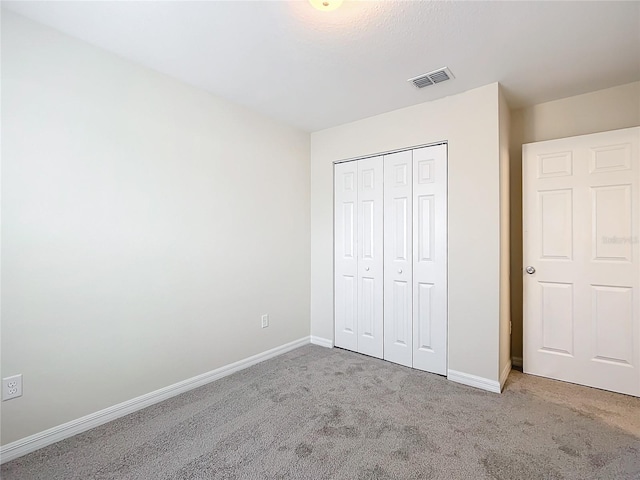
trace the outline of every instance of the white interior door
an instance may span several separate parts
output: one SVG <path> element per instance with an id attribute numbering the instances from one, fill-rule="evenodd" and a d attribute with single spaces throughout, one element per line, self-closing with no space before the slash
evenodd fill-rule
<path id="1" fill-rule="evenodd" d="M 640 178 L 639 151 L 640 127 L 524 145 L 523 152 L 524 315 L 524 372 L 632 395 L 640 396 Z"/>
<path id="2" fill-rule="evenodd" d="M 383 358 L 383 156 L 378 156 L 357 161 L 358 177 L 358 206 L 357 210 L 358 224 L 358 263 L 357 267 L 358 275 L 358 333 L 357 352 L 380 358 Z"/>
<path id="3" fill-rule="evenodd" d="M 413 367 L 419 369 L 443 375 L 447 373 L 447 328 L 448 324 L 447 291 L 447 144 L 413 150 L 413 157 Z"/>
<path id="4" fill-rule="evenodd" d="M 358 204 L 357 191 L 358 177 L 357 162 L 349 162 L 334 165 L 334 291 L 335 345 L 350 350 L 357 351 L 357 345 L 358 271 L 357 231 L 357 214 Z"/>
<path id="5" fill-rule="evenodd" d="M 384 329 L 384 359 L 410 367 L 413 363 L 412 298 L 412 221 L 412 172 L 412 150 L 384 156 Z"/>

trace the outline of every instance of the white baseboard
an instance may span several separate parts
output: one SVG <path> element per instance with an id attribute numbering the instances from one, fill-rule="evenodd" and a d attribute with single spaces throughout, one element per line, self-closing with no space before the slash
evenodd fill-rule
<path id="1" fill-rule="evenodd" d="M 509 360 L 503 369 L 500 375 L 500 390 L 501 392 L 512 368 L 512 362 L 513 361 Z"/>
<path id="2" fill-rule="evenodd" d="M 310 337 L 304 337 L 294 341 L 191 378 L 107 408 L 80 418 L 13 442 L 0 447 L 0 463 L 4 463 L 32 452 L 39 449 L 106 423 L 154 404 L 222 378 L 261 362 L 275 357 L 310 343 Z"/>
<path id="3" fill-rule="evenodd" d="M 521 357 L 514 357 L 516 356 L 512 357 L 512 364 L 513 366 L 522 368 L 523 364 L 523 358 Z"/>
<path id="4" fill-rule="evenodd" d="M 324 347 L 328 348 L 332 348 L 335 346 L 334 345 L 333 341 L 328 339 L 312 335 L 310 338 L 310 342 L 313 344 Z"/>
<path id="5" fill-rule="evenodd" d="M 447 375 L 447 379 L 454 382 L 478 388 L 495 393 L 501 393 L 501 387 L 500 382 L 469 374 L 452 370 L 448 370 Z"/>

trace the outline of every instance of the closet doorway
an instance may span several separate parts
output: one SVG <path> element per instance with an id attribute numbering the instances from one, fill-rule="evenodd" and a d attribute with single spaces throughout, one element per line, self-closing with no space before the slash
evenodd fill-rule
<path id="1" fill-rule="evenodd" d="M 447 364 L 447 144 L 440 144 L 402 150 L 370 157 L 336 163 L 334 167 L 334 291 L 335 346 L 446 376 Z"/>

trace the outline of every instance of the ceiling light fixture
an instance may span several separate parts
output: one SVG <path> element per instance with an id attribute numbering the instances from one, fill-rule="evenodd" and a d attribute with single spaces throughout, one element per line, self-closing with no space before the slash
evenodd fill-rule
<path id="1" fill-rule="evenodd" d="M 336 9 L 340 7 L 344 0 L 309 0 L 310 4 L 315 8 L 321 11 L 331 11 Z"/>

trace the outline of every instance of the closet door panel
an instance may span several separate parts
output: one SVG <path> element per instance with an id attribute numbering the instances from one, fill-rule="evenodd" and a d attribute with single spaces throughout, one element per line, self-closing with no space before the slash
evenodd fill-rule
<path id="1" fill-rule="evenodd" d="M 358 190 L 357 214 L 358 220 L 358 263 L 357 267 L 359 298 L 357 317 L 358 334 L 357 347 L 358 352 L 380 358 L 383 358 L 383 156 L 354 161 L 357 166 L 358 182 L 357 186 Z"/>
<path id="2" fill-rule="evenodd" d="M 413 367 L 446 376 L 447 364 L 447 200 L 447 145 L 439 145 L 413 150 L 413 228 Z"/>
<path id="3" fill-rule="evenodd" d="M 358 281 L 357 214 L 358 206 L 357 191 L 358 175 L 356 161 L 334 165 L 334 245 L 334 288 L 335 346 L 357 351 L 358 323 L 357 315 L 358 307 Z"/>
<path id="4" fill-rule="evenodd" d="M 412 230 L 412 175 L 412 150 L 384 156 L 384 331 L 384 359 L 407 366 L 412 366 L 413 339 L 412 318 L 412 243 L 413 239 Z"/>

